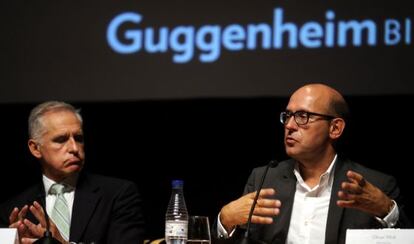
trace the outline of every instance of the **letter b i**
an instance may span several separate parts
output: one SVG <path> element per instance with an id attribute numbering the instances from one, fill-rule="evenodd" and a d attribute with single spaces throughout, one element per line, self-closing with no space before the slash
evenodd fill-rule
<path id="1" fill-rule="evenodd" d="M 389 19 L 385 21 L 384 41 L 385 45 L 396 45 L 402 41 L 406 44 L 411 44 L 411 20 L 407 17 L 403 23 L 402 21 L 402 25 L 398 20 L 393 19 Z"/>

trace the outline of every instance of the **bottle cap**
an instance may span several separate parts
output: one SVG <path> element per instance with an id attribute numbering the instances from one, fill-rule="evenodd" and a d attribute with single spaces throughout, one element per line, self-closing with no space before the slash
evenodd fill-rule
<path id="1" fill-rule="evenodd" d="M 172 183 L 172 188 L 182 188 L 183 186 L 183 180 L 173 180 Z"/>

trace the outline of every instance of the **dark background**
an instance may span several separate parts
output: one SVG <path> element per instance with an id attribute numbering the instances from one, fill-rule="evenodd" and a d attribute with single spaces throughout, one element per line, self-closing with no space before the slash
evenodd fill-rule
<path id="1" fill-rule="evenodd" d="M 202 99 L 159 101 L 125 102 L 78 103 L 74 104 L 81 108 L 84 119 L 87 165 L 85 170 L 106 175 L 129 179 L 137 183 L 144 198 L 144 205 L 149 238 L 163 237 L 164 227 L 164 216 L 170 195 L 170 180 L 178 178 L 185 179 L 184 191 L 188 210 L 191 215 L 208 215 L 212 221 L 225 203 L 240 196 L 248 176 L 253 167 L 265 165 L 270 159 L 286 159 L 282 142 L 282 127 L 278 120 L 279 113 L 286 106 L 288 98 L 263 97 L 262 98 L 228 99 Z M 414 96 L 358 96 L 346 97 L 350 104 L 353 120 L 348 124 L 341 146 L 341 151 L 352 159 L 369 167 L 394 175 L 397 179 L 407 201 L 407 210 L 413 220 L 414 199 L 411 190 L 412 184 L 412 139 L 414 135 L 410 121 L 410 105 Z M 27 117 L 33 104 L 9 104 L 0 106 L 3 115 L 0 125 L 3 130 L 2 134 L 1 149 L 3 167 L 0 176 L 2 188 L 1 201 L 17 193 L 41 178 L 37 163 L 30 155 L 26 145 L 27 137 Z"/>

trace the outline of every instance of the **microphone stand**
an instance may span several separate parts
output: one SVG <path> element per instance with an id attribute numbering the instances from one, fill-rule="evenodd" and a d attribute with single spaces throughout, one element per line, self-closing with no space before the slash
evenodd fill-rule
<path id="1" fill-rule="evenodd" d="M 32 243 L 35 244 L 62 244 L 61 242 L 54 238 L 52 236 L 49 230 L 46 230 L 43 237 L 41 238 L 40 238 L 34 242 Z"/>
<path id="2" fill-rule="evenodd" d="M 243 237 L 236 243 L 241 244 L 266 244 L 266 242 L 258 240 L 252 239 L 250 236 L 250 228 L 252 216 L 261 190 L 263 186 L 263 184 L 269 168 L 272 167 L 272 168 L 276 167 L 279 163 L 279 162 L 275 160 L 271 160 L 266 167 L 261 179 L 261 180 L 253 202 L 250 210 L 247 223 L 247 227 Z"/>

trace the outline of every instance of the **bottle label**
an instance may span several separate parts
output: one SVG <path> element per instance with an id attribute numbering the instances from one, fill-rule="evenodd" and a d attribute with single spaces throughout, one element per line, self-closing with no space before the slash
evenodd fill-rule
<path id="1" fill-rule="evenodd" d="M 165 232 L 165 236 L 171 236 L 178 237 L 187 238 L 187 233 L 188 225 L 187 221 L 166 221 Z"/>

